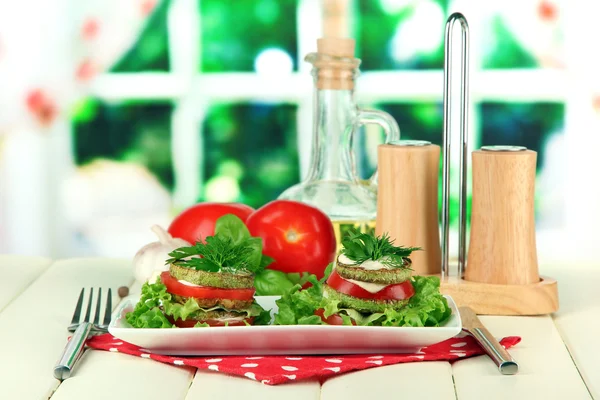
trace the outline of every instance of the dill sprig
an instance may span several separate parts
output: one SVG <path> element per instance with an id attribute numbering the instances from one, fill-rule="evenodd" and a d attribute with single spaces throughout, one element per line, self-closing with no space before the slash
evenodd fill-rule
<path id="1" fill-rule="evenodd" d="M 254 249 L 249 241 L 244 241 L 235 245 L 231 238 L 218 235 L 206 237 L 206 243 L 199 242 L 192 246 L 179 248 L 169 253 L 170 258 L 165 262 L 168 264 L 176 264 L 176 265 L 209 272 L 227 272 L 231 273 L 246 272 L 254 273 L 256 268 L 248 262 L 249 258 L 254 251 Z"/>
<path id="2" fill-rule="evenodd" d="M 413 251 L 422 250 L 418 247 L 408 247 L 396 246 L 387 233 L 377 237 L 369 234 L 361 233 L 353 228 L 348 230 L 347 235 L 342 241 L 343 248 L 342 252 L 345 256 L 359 264 L 369 260 L 378 260 L 389 267 L 398 268 L 407 268 L 406 264 L 410 265 L 410 261 L 409 257 Z"/>

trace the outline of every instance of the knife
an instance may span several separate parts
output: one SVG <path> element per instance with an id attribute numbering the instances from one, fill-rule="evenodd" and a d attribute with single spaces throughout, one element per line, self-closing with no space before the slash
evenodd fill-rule
<path id="1" fill-rule="evenodd" d="M 517 373 L 519 368 L 517 363 L 508 352 L 485 327 L 481 322 L 473 310 L 469 307 L 459 307 L 459 312 L 462 322 L 462 330 L 472 336 L 485 351 L 498 367 L 500 372 L 504 375 L 513 375 Z"/>

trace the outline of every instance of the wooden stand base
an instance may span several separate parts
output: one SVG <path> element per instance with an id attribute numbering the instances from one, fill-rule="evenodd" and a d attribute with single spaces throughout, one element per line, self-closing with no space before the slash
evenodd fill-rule
<path id="1" fill-rule="evenodd" d="M 476 314 L 485 315 L 540 315 L 553 313 L 559 309 L 557 280 L 547 277 L 540 277 L 540 282 L 532 284 L 516 285 L 490 284 L 468 281 L 453 276 L 442 279 L 441 284 L 441 292 L 452 297 L 458 306 L 470 306 Z"/>

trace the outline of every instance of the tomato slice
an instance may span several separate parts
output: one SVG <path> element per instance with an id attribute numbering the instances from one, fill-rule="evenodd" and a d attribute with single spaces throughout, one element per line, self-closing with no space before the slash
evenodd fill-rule
<path id="1" fill-rule="evenodd" d="M 166 287 L 168 292 L 172 294 L 185 297 L 189 297 L 205 299 L 216 299 L 247 300 L 252 300 L 255 292 L 255 288 L 243 289 L 224 289 L 209 287 L 200 287 L 184 285 L 174 278 L 171 275 L 168 271 L 161 272 L 161 280 Z"/>
<path id="2" fill-rule="evenodd" d="M 198 323 L 206 323 L 210 326 L 226 326 L 226 322 L 221 320 L 214 319 L 200 320 L 202 321 L 192 320 L 183 320 L 179 319 L 174 321 L 171 319 L 169 320 L 176 326 L 180 328 L 192 328 Z M 227 326 L 246 326 L 246 322 L 251 325 L 254 321 L 254 317 L 250 317 L 240 321 L 233 321 L 228 323 Z"/>
<path id="3" fill-rule="evenodd" d="M 378 300 L 403 300 L 408 299 L 414 295 L 415 291 L 413 286 L 410 280 L 397 284 L 388 285 L 376 293 L 372 293 L 353 283 L 341 277 L 334 268 L 326 282 L 331 288 L 341 293 L 358 298 Z"/>
<path id="4" fill-rule="evenodd" d="M 314 314 L 320 317 L 322 321 L 330 325 L 343 325 L 343 320 L 338 314 L 334 314 L 326 318 L 324 315 L 324 309 L 320 308 L 320 309 L 315 310 Z M 356 325 L 356 321 L 352 320 L 352 325 Z"/>

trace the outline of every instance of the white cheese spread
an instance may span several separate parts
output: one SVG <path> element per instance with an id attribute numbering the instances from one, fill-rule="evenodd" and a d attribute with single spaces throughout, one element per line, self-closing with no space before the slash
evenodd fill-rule
<path id="1" fill-rule="evenodd" d="M 346 279 L 347 281 L 352 283 L 358 286 L 371 293 L 376 293 L 380 291 L 389 285 L 385 284 L 381 284 L 366 282 L 349 279 Z"/>
<path id="2" fill-rule="evenodd" d="M 393 268 L 381 262 L 381 260 L 377 260 L 375 261 L 371 260 L 367 260 L 360 265 L 360 268 L 362 268 L 366 270 L 376 270 L 387 269 L 391 269 Z"/>
<path id="3" fill-rule="evenodd" d="M 349 258 L 344 254 L 340 254 L 338 257 L 338 262 L 347 265 L 356 265 L 357 263 Z"/>
<path id="4" fill-rule="evenodd" d="M 178 280 L 178 282 L 184 285 L 192 287 L 203 287 L 203 286 L 195 284 L 192 283 L 184 280 Z"/>

